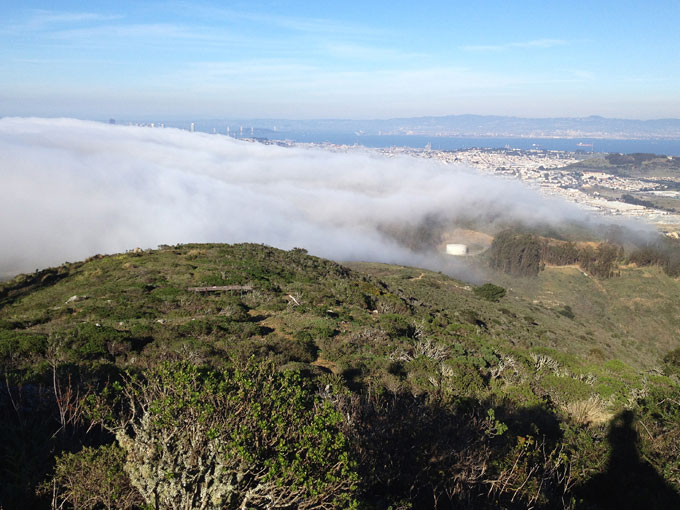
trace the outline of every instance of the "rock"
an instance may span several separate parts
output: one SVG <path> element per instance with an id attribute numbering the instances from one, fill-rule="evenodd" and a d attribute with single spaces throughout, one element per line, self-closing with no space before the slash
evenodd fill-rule
<path id="1" fill-rule="evenodd" d="M 80 296 L 76 295 L 72 296 L 64 303 L 67 304 L 68 304 L 80 301 L 88 298 L 88 296 L 84 295 Z"/>

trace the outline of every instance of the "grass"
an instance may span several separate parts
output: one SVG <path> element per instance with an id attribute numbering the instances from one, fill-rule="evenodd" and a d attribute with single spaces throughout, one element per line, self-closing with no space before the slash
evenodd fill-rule
<path id="1" fill-rule="evenodd" d="M 416 435 L 426 443 L 458 414 L 473 408 L 494 423 L 488 445 L 499 459 L 512 462 L 512 445 L 547 436 L 563 445 L 577 467 L 584 456 L 582 472 L 596 473 L 606 454 L 587 445 L 602 443 L 606 422 L 624 409 L 637 408 L 649 427 L 676 423 L 674 408 L 659 407 L 678 391 L 679 355 L 667 353 L 680 347 L 676 308 L 680 283 L 654 268 L 623 267 L 620 277 L 596 281 L 575 267 L 547 268 L 534 278 L 523 279 L 488 273 L 493 285 L 476 287 L 441 274 L 417 268 L 371 263 L 340 264 L 310 256 L 302 250 L 283 251 L 260 245 L 195 244 L 167 247 L 154 251 L 97 257 L 51 271 L 23 276 L 0 286 L 0 360 L 6 380 L 18 387 L 51 388 L 53 372 L 106 386 L 126 369 L 141 374 L 164 361 L 187 361 L 199 366 L 229 367 L 253 358 L 271 360 L 279 369 L 292 368 L 320 382 L 321 393 L 337 383 L 353 398 L 415 407 L 424 421 L 437 416 L 419 412 L 452 406 L 456 413 L 441 417 Z M 646 445 L 659 469 L 675 469 L 662 432 Z M 189 291 L 190 286 L 248 284 L 253 290 L 207 293 Z M 413 451 L 410 427 L 404 451 Z M 388 430 L 408 415 L 388 420 Z M 475 433 L 485 435 L 479 427 L 473 419 Z M 427 466 L 437 456 L 426 454 Z"/>
<path id="2" fill-rule="evenodd" d="M 372 263 L 339 264 L 309 256 L 302 250 L 283 251 L 259 245 L 205 245 L 170 246 L 154 251 L 98 257 L 60 269 L 62 277 L 8 297 L 0 310 L 2 353 L 15 352 L 13 366 L 22 371 L 46 353 L 45 342 L 49 341 L 63 357 L 75 362 L 103 362 L 123 367 L 148 366 L 160 359 L 180 359 L 188 354 L 203 362 L 222 363 L 231 357 L 268 356 L 285 362 L 319 363 L 313 367 L 331 366 L 359 385 L 377 379 L 419 392 L 432 390 L 444 372 L 459 374 L 446 382 L 452 394 L 483 393 L 520 394 L 527 391 L 509 389 L 534 378 L 538 382 L 534 391 L 545 392 L 561 403 L 581 402 L 597 396 L 612 402 L 625 403 L 641 372 L 662 366 L 663 355 L 680 345 L 675 306 L 680 284 L 655 268 L 623 268 L 620 277 L 596 281 L 574 267 L 547 268 L 534 278 L 515 278 L 502 274 L 491 274 L 496 286 L 476 287 L 441 274 L 416 268 Z M 189 286 L 251 284 L 253 291 L 203 294 L 189 291 Z"/>

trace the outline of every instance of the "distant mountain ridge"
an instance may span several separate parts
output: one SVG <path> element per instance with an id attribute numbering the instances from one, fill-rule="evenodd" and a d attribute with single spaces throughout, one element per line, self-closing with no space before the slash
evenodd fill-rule
<path id="1" fill-rule="evenodd" d="M 304 120 L 282 119 L 232 119 L 219 121 L 220 125 L 244 126 L 253 127 L 257 130 L 270 130 L 281 133 L 292 132 L 355 132 L 359 134 L 376 135 L 476 136 L 527 137 L 657 139 L 680 139 L 680 119 L 672 118 L 646 120 L 607 118 L 599 116 L 577 117 L 531 118 L 508 116 L 466 115 L 429 116 L 402 118 L 361 120 L 343 119 L 326 119 Z M 208 122 L 214 123 L 218 119 L 212 119 Z"/>

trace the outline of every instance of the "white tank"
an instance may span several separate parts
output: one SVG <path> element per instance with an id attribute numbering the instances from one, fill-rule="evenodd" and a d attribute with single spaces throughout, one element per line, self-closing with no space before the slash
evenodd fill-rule
<path id="1" fill-rule="evenodd" d="M 464 256 L 468 254 L 468 249 L 467 245 L 463 244 L 446 244 L 446 254 L 450 255 L 459 256 Z"/>

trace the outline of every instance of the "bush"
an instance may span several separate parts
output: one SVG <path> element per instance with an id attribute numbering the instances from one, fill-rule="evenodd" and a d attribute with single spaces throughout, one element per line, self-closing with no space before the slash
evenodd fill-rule
<path id="1" fill-rule="evenodd" d="M 370 508 L 489 508 L 482 502 L 488 490 L 484 482 L 491 458 L 491 452 L 487 446 L 491 437 L 488 423 L 481 415 L 481 410 L 448 405 L 439 400 L 430 402 L 425 396 L 415 397 L 408 392 L 381 396 L 375 395 L 354 403 L 353 413 L 356 417 L 357 437 L 361 444 L 360 450 L 363 490 Z"/>
<path id="2" fill-rule="evenodd" d="M 312 362 L 316 360 L 318 356 L 319 349 L 312 335 L 305 331 L 300 331 L 295 335 L 295 339 L 290 344 L 289 349 L 292 359 L 296 361 L 307 362 Z"/>
<path id="3" fill-rule="evenodd" d="M 485 388 L 485 383 L 477 367 L 472 363 L 460 360 L 452 360 L 454 359 L 443 362 L 441 370 L 446 382 L 443 388 L 456 395 L 469 396 L 477 394 Z"/>
<path id="4" fill-rule="evenodd" d="M 390 338 L 412 337 L 415 332 L 415 328 L 402 316 L 398 314 L 385 314 L 380 317 L 380 326 Z"/>
<path id="5" fill-rule="evenodd" d="M 565 404 L 569 402 L 576 401 L 585 400 L 589 398 L 593 392 L 593 388 L 583 381 L 569 377 L 562 377 L 552 374 L 542 377 L 541 384 L 556 402 Z"/>
<path id="6" fill-rule="evenodd" d="M 680 368 L 680 348 L 677 348 L 668 352 L 664 357 L 663 361 L 670 366 L 677 368 Z"/>
<path id="7" fill-rule="evenodd" d="M 665 355 L 663 359 L 664 365 L 664 372 L 669 375 L 675 373 L 680 375 L 680 347 L 670 351 Z"/>
<path id="8" fill-rule="evenodd" d="M 44 354 L 46 350 L 47 341 L 45 335 L 36 334 L 19 331 L 5 330 L 0 330 L 0 360 L 7 360 L 19 358 L 24 359 Z"/>
<path id="9" fill-rule="evenodd" d="M 502 287 L 490 283 L 486 283 L 480 286 L 475 287 L 474 292 L 477 297 L 493 302 L 497 302 L 506 295 L 506 289 Z"/>
<path id="10" fill-rule="evenodd" d="M 561 309 L 557 310 L 557 313 L 567 318 L 571 319 L 575 319 L 575 315 L 572 309 L 569 305 L 564 305 Z"/>
<path id="11" fill-rule="evenodd" d="M 652 430 L 650 434 L 642 434 L 641 452 L 675 489 L 680 492 L 680 407 L 677 403 L 678 387 L 674 386 L 669 388 L 654 388 L 641 402 L 639 421 Z"/>
<path id="12" fill-rule="evenodd" d="M 106 394 L 93 398 L 92 416 L 114 433 L 127 455 L 126 468 L 132 483 L 140 492 L 147 504 L 167 509 L 202 508 L 336 508 L 353 505 L 351 495 L 356 483 L 355 462 L 350 458 L 348 441 L 340 430 L 344 417 L 327 401 L 318 397 L 311 385 L 296 372 L 278 372 L 272 363 L 251 364 L 246 369 L 220 372 L 200 370 L 190 364 L 164 364 L 150 372 L 145 380 L 130 378 L 124 386 L 115 386 Z"/>
<path id="13" fill-rule="evenodd" d="M 335 323 L 333 321 L 319 320 L 312 326 L 311 330 L 311 334 L 314 338 L 325 339 L 330 338 L 336 335 L 337 331 L 335 327 Z"/>
<path id="14" fill-rule="evenodd" d="M 90 323 L 81 323 L 67 334 L 66 342 L 68 349 L 72 351 L 76 357 L 87 359 L 95 359 L 108 357 L 109 353 L 108 347 L 125 342 L 127 339 L 127 333 L 119 331 L 111 327 Z"/>
<path id="15" fill-rule="evenodd" d="M 54 474 L 41 488 L 40 492 L 47 493 L 54 491 L 59 509 L 66 503 L 76 509 L 93 509 L 97 508 L 116 509 L 140 508 L 143 502 L 139 492 L 131 485 L 130 480 L 123 468 L 125 459 L 125 452 L 116 445 L 108 445 L 97 448 L 86 447 L 76 453 L 65 453 L 57 458 Z"/>

